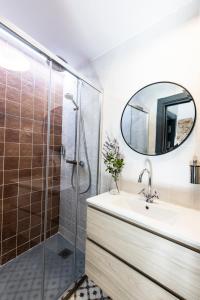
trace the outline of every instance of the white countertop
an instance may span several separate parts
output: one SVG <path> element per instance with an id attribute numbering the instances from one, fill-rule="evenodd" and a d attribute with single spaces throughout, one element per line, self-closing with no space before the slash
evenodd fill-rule
<path id="1" fill-rule="evenodd" d="M 135 223 L 135 224 L 143 227 L 181 243 L 194 248 L 200 251 L 200 211 L 183 207 L 181 206 L 171 204 L 163 201 L 157 200 L 153 203 L 147 204 L 142 196 L 136 194 L 132 194 L 124 192 L 120 192 L 120 195 L 112 195 L 109 193 L 105 193 L 92 197 L 87 200 L 88 204 L 95 207 L 117 216 L 125 220 Z M 148 205 L 149 209 L 145 209 L 146 205 Z"/>

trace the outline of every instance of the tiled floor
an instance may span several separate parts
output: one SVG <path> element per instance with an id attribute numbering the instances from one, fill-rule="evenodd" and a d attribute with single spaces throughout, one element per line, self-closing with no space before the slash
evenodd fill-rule
<path id="1" fill-rule="evenodd" d="M 106 295 L 105 294 L 95 283 L 87 278 L 83 283 L 77 290 L 73 296 L 69 299 L 71 300 L 111 300 L 111 298 Z"/>
<path id="2" fill-rule="evenodd" d="M 16 258 L 2 267 L 0 269 L 0 300 L 41 300 L 42 298 L 41 294 L 43 278 L 43 246 L 40 244 Z M 45 291 L 43 300 L 57 300 L 60 295 L 70 286 L 75 279 L 74 257 L 74 253 L 73 253 L 67 257 L 63 257 L 58 254 L 63 250 L 67 248 L 72 250 L 72 246 L 61 235 L 57 234 L 46 242 L 45 253 Z M 76 278 L 80 277 L 84 272 L 84 255 L 80 251 L 77 255 L 77 266 L 78 264 Z"/>

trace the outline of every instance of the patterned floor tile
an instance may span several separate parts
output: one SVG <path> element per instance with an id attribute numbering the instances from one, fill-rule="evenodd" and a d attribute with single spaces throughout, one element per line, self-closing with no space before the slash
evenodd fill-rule
<path id="1" fill-rule="evenodd" d="M 3 266 L 0 267 L 0 300 L 42 300 L 41 289 L 42 291 L 43 275 L 43 245 L 40 244 L 9 262 Z M 71 244 L 66 241 L 60 234 L 57 234 L 46 241 L 45 248 L 45 280 L 44 284 L 45 288 L 45 292 L 43 300 L 57 300 L 60 295 L 74 282 L 75 278 L 79 278 L 84 272 L 84 255 L 79 251 L 76 256 L 77 258 L 77 269 L 76 267 L 77 274 L 75 274 L 74 259 L 74 253 L 65 258 L 61 257 L 59 254 L 62 250 L 68 248 L 73 251 Z"/>
<path id="2" fill-rule="evenodd" d="M 95 283 L 87 278 L 86 278 L 82 285 L 81 285 L 71 297 L 70 300 L 111 300 L 111 298 L 104 293 Z"/>

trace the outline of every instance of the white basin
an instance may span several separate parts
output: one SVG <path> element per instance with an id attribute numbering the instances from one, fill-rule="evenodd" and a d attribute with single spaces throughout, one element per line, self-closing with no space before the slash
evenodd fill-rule
<path id="1" fill-rule="evenodd" d="M 176 205 L 171 204 L 163 201 L 157 200 L 153 203 L 146 203 L 143 196 L 121 192 L 120 195 L 111 195 L 110 193 L 106 193 L 90 198 L 87 200 L 89 204 L 127 220 L 131 221 L 138 225 L 142 226 L 171 238 L 200 250 L 200 211 L 195 210 Z M 148 206 L 148 209 L 145 207 Z"/>
<path id="2" fill-rule="evenodd" d="M 118 197 L 113 197 L 110 201 L 109 205 L 113 205 L 122 210 L 126 210 L 130 213 L 138 214 L 158 221 L 163 222 L 170 224 L 172 224 L 176 221 L 177 217 L 177 213 L 174 211 L 169 209 L 164 206 L 158 204 L 158 201 L 157 201 L 153 203 L 147 203 L 138 195 L 133 195 L 133 197 L 129 197 L 118 195 Z"/>

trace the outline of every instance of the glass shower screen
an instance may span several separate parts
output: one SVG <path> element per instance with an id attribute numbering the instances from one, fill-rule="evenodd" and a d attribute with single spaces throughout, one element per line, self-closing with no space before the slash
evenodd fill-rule
<path id="1" fill-rule="evenodd" d="M 84 274 L 86 213 L 86 198 L 95 195 L 98 189 L 98 169 L 100 109 L 100 95 L 94 88 L 72 75 L 65 69 L 38 52 L 2 27 L 0 31 L 0 212 L 1 221 L 0 228 L 0 290 L 2 299 L 11 299 L 16 296 L 23 299 L 57 299 L 79 278 Z"/>

